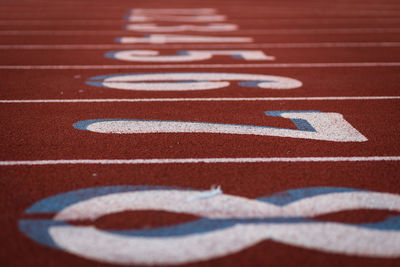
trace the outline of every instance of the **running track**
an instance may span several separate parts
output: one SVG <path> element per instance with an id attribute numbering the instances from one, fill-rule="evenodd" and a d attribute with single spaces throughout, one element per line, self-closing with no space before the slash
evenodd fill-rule
<path id="1" fill-rule="evenodd" d="M 0 266 L 118 266 L 122 265 L 247 266 L 400 266 L 400 256 L 400 4 L 395 0 L 281 1 L 214 1 L 56 0 L 4 0 L 0 3 L 1 145 L 0 174 L 1 239 Z"/>

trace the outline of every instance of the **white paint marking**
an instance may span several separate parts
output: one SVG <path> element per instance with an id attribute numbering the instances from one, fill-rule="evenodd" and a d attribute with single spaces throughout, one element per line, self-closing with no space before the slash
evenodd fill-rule
<path id="1" fill-rule="evenodd" d="M 164 91 L 180 91 L 203 90 L 217 89 L 229 86 L 231 81 L 240 81 L 253 82 L 256 84 L 246 85 L 260 88 L 281 90 L 286 89 L 294 89 L 302 86 L 301 82 L 297 80 L 285 77 L 255 74 L 220 73 L 200 73 L 183 72 L 179 73 L 149 73 L 113 75 L 108 77 L 94 77 L 90 78 L 89 82 L 91 85 L 124 90 Z"/>
<path id="2" fill-rule="evenodd" d="M 43 70 L 78 69 L 173 69 L 177 68 L 190 69 L 196 69 L 200 68 L 204 69 L 225 68 L 331 68 L 354 67 L 396 67 L 400 66 L 400 62 L 347 62 L 345 63 L 270 63 L 248 64 L 164 64 L 156 65 L 152 64 L 146 65 L 0 65 L 0 70 L 27 70 L 36 69 Z"/>
<path id="3" fill-rule="evenodd" d="M 187 101 L 200 102 L 204 101 L 209 102 L 239 101 L 308 101 L 331 101 L 364 100 L 396 100 L 400 99 L 400 96 L 333 96 L 331 97 L 267 97 L 233 98 L 235 97 L 229 98 L 147 98 L 117 99 L 34 99 L 6 100 L 0 100 L 0 104 L 12 104 L 35 103 L 92 103 L 125 102 L 185 102 Z"/>
<path id="4" fill-rule="evenodd" d="M 167 15 L 155 14 L 153 15 L 131 15 L 126 19 L 130 22 L 150 22 L 154 21 L 175 22 L 221 22 L 226 20 L 226 16 L 224 15 L 178 15 L 180 16 L 172 15 Z"/>
<path id="5" fill-rule="evenodd" d="M 276 115 L 272 115 L 294 120 L 300 120 L 308 125 L 311 129 L 296 129 L 277 128 L 266 126 L 243 125 L 237 124 L 213 123 L 201 122 L 179 121 L 153 120 L 137 120 L 133 119 L 125 120 L 119 119 L 88 121 L 80 121 L 73 125 L 74 127 L 81 130 L 87 130 L 92 132 L 110 134 L 134 134 L 167 133 L 203 133 L 228 134 L 266 136 L 289 138 L 296 138 L 337 142 L 364 142 L 369 140 L 364 136 L 345 120 L 342 114 L 330 112 L 286 111 Z"/>
<path id="6" fill-rule="evenodd" d="M 141 24 L 135 23 L 137 24 L 130 24 L 125 26 L 126 29 L 130 31 L 149 32 L 157 32 L 161 33 L 174 32 L 190 31 L 203 32 L 207 32 L 230 31 L 234 31 L 238 29 L 237 25 L 233 24 L 212 23 L 204 25 L 193 25 L 187 24 L 168 26 L 162 26 L 155 24 L 151 23 L 147 24 Z"/>
<path id="7" fill-rule="evenodd" d="M 214 8 L 154 8 L 137 8 L 129 10 L 131 11 L 128 12 L 133 15 L 211 15 L 216 14 L 217 10 Z"/>
<path id="8" fill-rule="evenodd" d="M 181 62 L 188 62 L 197 61 L 208 60 L 216 56 L 230 56 L 235 59 L 239 59 L 249 61 L 263 61 L 274 60 L 276 57 L 265 55 L 263 51 L 259 50 L 182 50 L 172 55 L 160 55 L 160 52 L 156 50 L 121 50 L 109 52 L 105 55 L 108 57 L 120 60 L 136 62 L 166 62 L 170 63 Z"/>
<path id="9" fill-rule="evenodd" d="M 338 23 L 346 25 L 364 23 L 382 23 L 395 24 L 400 22 L 399 17 L 376 17 L 366 18 L 354 17 L 340 18 L 336 17 L 330 18 L 325 18 L 321 17 L 319 18 L 314 17 L 310 18 L 268 18 L 269 25 L 277 25 L 281 24 L 292 25 L 321 25 L 338 24 Z M 82 25 L 86 26 L 89 25 L 93 26 L 106 25 L 121 25 L 121 19 L 82 20 L 68 19 L 52 20 L 26 19 L 28 20 L 0 20 L 0 25 L 48 25 L 52 26 L 57 25 L 74 25 L 78 26 Z M 251 19 L 245 18 L 241 19 L 239 18 L 235 19 L 231 18 L 230 20 L 234 20 L 236 22 L 240 22 L 241 25 L 253 25 L 258 23 L 256 22 L 265 22 L 267 19 Z"/>
<path id="10" fill-rule="evenodd" d="M 141 37 L 133 37 L 129 36 L 117 38 L 116 42 L 119 43 L 127 44 L 146 43 L 155 44 L 178 43 L 251 43 L 253 40 L 253 38 L 247 37 L 231 37 L 207 36 L 189 35 L 167 34 L 151 34 Z"/>
<path id="11" fill-rule="evenodd" d="M 55 217 L 56 221 L 81 220 L 94 220 L 102 216 L 123 211 L 152 210 L 191 214 L 202 218 L 231 220 L 236 219 L 242 220 L 226 227 L 178 235 L 164 236 L 150 236 L 120 235 L 97 229 L 93 226 L 56 225 L 49 228 L 49 233 L 54 242 L 64 250 L 79 256 L 103 262 L 123 264 L 180 264 L 206 260 L 231 254 L 252 246 L 266 239 L 310 249 L 314 249 L 327 252 L 361 256 L 395 258 L 400 256 L 400 231 L 377 229 L 370 229 L 356 225 L 322 221 L 299 221 L 295 223 L 285 222 L 267 222 L 256 221 L 252 223 L 244 219 L 306 218 L 336 212 L 358 209 L 375 209 L 391 211 L 400 211 L 400 195 L 376 192 L 337 192 L 303 198 L 281 207 L 269 203 L 221 193 L 212 198 L 194 202 L 185 200 L 197 195 L 199 191 L 163 190 L 155 191 L 123 192 L 98 196 L 69 205 L 57 213 Z M 211 244 L 218 244 L 217 248 Z"/>
<path id="12" fill-rule="evenodd" d="M 47 165 L 65 165 L 88 164 L 113 165 L 130 165 L 153 164 L 186 164 L 209 163 L 278 163 L 285 162 L 289 163 L 306 162 L 370 162 L 393 161 L 400 161 L 400 156 L 367 156 L 363 157 L 357 156 L 359 157 L 268 157 L 246 158 L 183 158 L 169 159 L 165 158 L 161 159 L 80 159 L 64 160 L 65 159 L 58 160 L 32 160 L 10 161 L 0 161 L 0 166 L 24 166 Z"/>
<path id="13" fill-rule="evenodd" d="M 240 48 L 285 48 L 335 48 L 344 47 L 342 48 L 351 47 L 400 47 L 400 42 L 318 42 L 314 43 L 245 43 L 239 44 L 235 43 L 225 44 L 209 44 L 205 45 L 199 44 L 148 44 L 144 45 L 136 44 L 28 44 L 22 45 L 18 44 L 0 45 L 1 50 L 15 49 L 22 50 L 46 50 L 50 49 L 63 50 L 75 50 L 79 49 L 88 50 L 98 49 L 102 50 L 117 49 L 215 49 L 219 48 L 223 49 Z"/>
<path id="14" fill-rule="evenodd" d="M 325 29 L 257 29 L 241 30 L 236 32 L 251 34 L 264 34 L 266 35 L 275 34 L 279 35 L 284 34 L 284 35 L 291 34 L 359 34 L 382 33 L 400 33 L 400 28 L 327 28 Z"/>

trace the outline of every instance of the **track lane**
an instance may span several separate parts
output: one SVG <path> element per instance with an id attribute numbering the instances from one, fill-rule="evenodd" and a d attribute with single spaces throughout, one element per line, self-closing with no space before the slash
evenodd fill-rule
<path id="1" fill-rule="evenodd" d="M 255 60 L 233 59 L 230 55 L 220 56 L 217 55 L 207 60 L 200 60 L 184 62 L 147 62 L 120 60 L 112 57 L 111 52 L 119 51 L 123 50 L 98 50 L 92 51 L 72 50 L 16 50 L 12 51 L 6 50 L 0 50 L 0 57 L 11 65 L 26 65 L 30 66 L 41 65 L 53 65 L 57 66 L 68 65 L 73 65 L 77 66 L 82 65 L 132 65 L 143 66 L 143 70 L 148 65 L 160 65 L 164 64 L 173 65 L 196 65 L 200 64 L 204 65 L 211 64 L 227 64 L 232 65 L 236 64 L 281 63 L 323 63 L 390 62 L 400 62 L 400 42 L 398 47 L 353 47 L 309 48 L 280 48 L 258 49 L 235 48 L 233 49 L 228 46 L 224 49 L 215 49 L 218 50 L 252 50 L 263 51 L 265 55 L 272 56 L 276 59 L 264 60 Z M 197 50 L 195 49 L 186 49 L 184 46 L 180 49 L 154 49 L 162 55 L 173 56 L 188 50 Z M 144 51 L 149 49 L 140 49 Z"/>
<path id="2" fill-rule="evenodd" d="M 297 33 L 289 29 L 289 33 L 285 30 L 262 34 L 252 34 L 250 30 L 248 33 L 244 30 L 240 32 L 207 33 L 191 32 L 161 33 L 163 35 L 165 34 L 198 36 L 223 37 L 240 37 L 244 38 L 252 35 L 252 41 L 243 42 L 243 44 L 252 43 L 288 43 L 292 42 L 299 43 L 309 43 L 332 42 L 339 43 L 350 42 L 372 42 L 376 43 L 383 42 L 400 42 L 400 27 L 398 28 L 390 28 L 387 32 L 375 33 L 366 33 L 357 33 L 357 29 L 353 32 L 341 34 L 334 30 L 324 29 L 322 31 L 313 32 L 313 29 L 307 29 L 305 33 L 300 30 Z M 93 44 L 120 44 L 119 38 L 126 37 L 144 38 L 147 34 L 143 33 L 133 32 L 128 31 L 114 32 L 102 34 L 101 32 L 92 31 L 87 33 L 57 35 L 47 34 L 43 35 L 39 34 L 16 35 L 0 34 L 1 38 L 0 45 L 55 45 L 78 44 L 86 45 Z M 174 42 L 166 44 L 179 45 L 183 47 L 195 44 L 194 42 L 183 43 Z M 149 43 L 138 42 L 131 45 L 143 46 L 154 45 L 158 43 Z M 228 47 L 232 45 L 239 45 L 236 43 L 229 43 L 221 41 L 222 42 L 215 42 Z M 154 35 L 159 35 L 159 33 L 150 33 Z M 207 43 L 202 45 L 207 46 Z M 215 43 L 210 43 L 211 46 Z"/>
<path id="3" fill-rule="evenodd" d="M 371 156 L 400 155 L 397 130 L 400 126 L 398 108 L 399 100 L 376 100 L 374 101 L 346 101 L 346 106 L 340 101 L 327 101 L 267 102 L 259 101 L 242 103 L 238 102 L 219 102 L 217 106 L 214 102 L 140 103 L 109 103 L 17 104 L 2 104 L 2 114 L 12 119 L 3 122 L 2 135 L 5 139 L 1 160 L 39 160 L 62 159 L 95 159 L 102 158 L 106 159 L 159 158 L 270 157 Z M 297 129 L 289 119 L 267 116 L 263 112 L 277 110 L 314 110 L 340 113 L 356 129 L 369 139 L 365 142 L 351 142 L 347 143 L 278 137 L 241 135 L 194 133 L 124 134 L 105 134 L 75 129 L 72 125 L 78 121 L 98 119 L 122 119 L 184 121 L 233 124 L 238 125 L 255 125 L 268 127 Z M 7 151 L 13 151 L 12 155 Z M 27 108 L 30 112 L 26 113 Z"/>
<path id="4" fill-rule="evenodd" d="M 0 70 L 1 75 L 9 78 L 2 81 L 3 90 L 1 92 L 0 99 L 76 99 L 82 98 L 86 99 L 109 98 L 167 98 L 184 97 L 188 98 L 195 97 L 302 97 L 325 96 L 398 96 L 398 75 L 399 67 L 358 67 L 344 68 L 340 67 L 332 68 L 276 68 L 266 69 L 248 68 L 244 69 L 239 67 L 227 69 L 209 69 L 193 70 L 174 68 L 166 71 L 171 72 L 207 72 L 240 73 L 273 75 L 292 78 L 302 81 L 303 86 L 295 89 L 285 90 L 276 90 L 239 86 L 233 81 L 229 87 L 210 90 L 171 92 L 132 91 L 92 86 L 84 83 L 92 77 L 106 75 L 119 74 L 118 70 Z M 127 70 L 123 73 L 158 73 L 154 69 L 144 70 Z M 50 72 L 54 79 L 43 81 L 42 78 Z M 377 75 L 382 78 L 376 80 Z"/>
<path id="5" fill-rule="evenodd" d="M 0 207 L 4 210 L 9 210 L 6 219 L 1 221 L 2 235 L 6 240 L 13 240 L 7 247 L 8 254 L 6 264 L 21 266 L 29 264 L 43 266 L 62 263 L 66 266 L 111 266 L 108 264 L 97 263 L 78 257 L 74 257 L 67 253 L 39 246 L 21 234 L 15 222 L 27 216 L 22 216 L 24 209 L 39 200 L 51 196 L 68 191 L 107 185 L 113 186 L 117 182 L 122 185 L 160 185 L 207 190 L 211 184 L 219 184 L 225 193 L 246 197 L 251 199 L 289 189 L 314 186 L 325 186 L 357 188 L 362 184 L 364 189 L 381 192 L 398 193 L 397 189 L 399 181 L 398 162 L 386 163 L 369 163 L 364 162 L 352 164 L 340 163 L 333 163 L 287 164 L 283 163 L 265 164 L 223 164 L 213 165 L 201 164 L 144 166 L 146 165 L 128 166 L 103 166 L 99 165 L 73 166 L 2 167 L 3 181 L 11 188 L 15 188 L 12 194 L 1 194 Z M 232 266 L 236 264 L 245 264 L 256 265 L 268 263 L 272 265 L 281 264 L 288 266 L 295 266 L 297 262 L 306 259 L 309 264 L 317 264 L 328 260 L 331 266 L 339 266 L 343 264 L 378 266 L 395 266 L 399 263 L 398 259 L 369 258 L 339 255 L 304 249 L 271 241 L 264 241 L 255 246 L 233 255 L 208 261 L 207 264 L 218 266 Z M 111 221 L 107 227 L 118 226 L 118 222 Z M 365 223 L 373 219 L 363 216 Z M 21 257 L 20 255 L 35 255 L 35 257 Z M 157 212 L 153 216 L 161 216 Z M 180 266 L 195 266 L 195 264 Z M 171 222 L 165 221 L 166 226 Z"/>

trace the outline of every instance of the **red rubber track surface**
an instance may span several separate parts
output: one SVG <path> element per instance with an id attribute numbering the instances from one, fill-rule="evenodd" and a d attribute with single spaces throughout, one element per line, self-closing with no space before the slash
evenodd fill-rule
<path id="1" fill-rule="evenodd" d="M 224 193 L 251 199 L 293 189 L 312 187 L 342 187 L 400 195 L 400 2 L 393 0 L 374 1 L 370 0 L 330 1 L 304 0 L 199 1 L 83 0 L 3 0 L 0 4 L 0 146 L 0 266 L 121 266 L 116 264 L 87 259 L 66 251 L 41 245 L 28 237 L 19 229 L 19 221 L 30 217 L 24 211 L 40 200 L 66 192 L 95 187 L 126 185 L 166 186 L 208 191 L 213 185 L 220 185 Z M 339 142 L 251 135 L 190 133 L 106 134 L 75 129 L 72 125 L 79 121 L 97 119 L 120 119 L 203 122 L 297 129 L 291 120 L 280 117 L 266 116 L 264 111 L 315 111 L 341 113 L 348 123 L 369 139 L 365 142 Z M 230 32 L 201 32 L 185 31 L 172 34 L 224 37 L 252 37 L 253 43 L 213 43 L 119 44 L 114 39 L 125 36 L 140 37 L 151 33 L 125 30 L 127 10 L 136 8 L 215 8 L 218 14 L 227 16 L 225 23 L 238 24 L 239 30 Z M 301 81 L 303 86 L 294 89 L 278 90 L 239 86 L 235 83 L 220 89 L 190 91 L 132 91 L 93 86 L 86 83 L 91 77 L 118 74 L 164 73 L 212 72 L 270 75 L 288 77 Z M 396 257 L 379 257 L 342 254 L 265 239 L 238 252 L 179 265 L 187 266 L 400 266 L 400 251 Z M 225 56 L 215 56 L 209 60 L 174 63 L 163 62 L 153 63 L 124 61 L 105 57 L 109 51 L 136 50 L 158 50 L 161 55 L 174 55 L 183 50 L 260 50 L 276 59 L 271 61 L 246 61 Z M 303 162 L 257 162 L 137 164 L 30 164 L 37 161 L 56 160 L 129 160 L 174 159 L 307 158 L 322 158 L 389 157 L 389 160 L 378 160 Z M 116 214 L 101 222 L 92 222 L 98 229 L 143 229 L 174 225 L 199 218 L 191 215 L 167 213 L 162 216 L 157 211 L 139 212 L 133 214 Z M 364 223 L 373 223 L 392 215 L 399 216 L 400 212 L 380 210 L 354 210 L 314 218 L 322 221 Z M 163 21 L 156 24 L 163 26 L 197 23 Z"/>

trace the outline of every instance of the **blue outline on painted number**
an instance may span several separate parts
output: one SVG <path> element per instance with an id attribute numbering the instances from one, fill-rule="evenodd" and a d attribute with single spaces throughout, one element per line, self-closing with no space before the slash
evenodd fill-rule
<path id="1" fill-rule="evenodd" d="M 115 56 L 115 54 L 120 52 L 122 51 L 108 51 L 110 52 L 106 52 L 104 55 L 105 58 L 116 59 L 117 59 Z"/>

